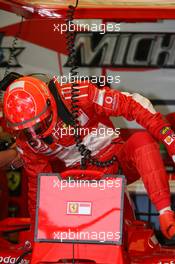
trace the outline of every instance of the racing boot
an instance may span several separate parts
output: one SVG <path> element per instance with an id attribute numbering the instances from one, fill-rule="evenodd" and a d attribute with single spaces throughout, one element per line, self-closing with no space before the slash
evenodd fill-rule
<path id="1" fill-rule="evenodd" d="M 166 238 L 171 239 L 175 238 L 175 213 L 171 210 L 166 210 L 164 213 L 160 214 L 159 218 L 160 224 L 160 228 L 163 234 Z"/>

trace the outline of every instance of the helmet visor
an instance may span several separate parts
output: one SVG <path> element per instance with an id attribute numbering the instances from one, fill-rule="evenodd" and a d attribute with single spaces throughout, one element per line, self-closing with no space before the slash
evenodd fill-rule
<path id="1" fill-rule="evenodd" d="M 36 138 L 42 138 L 44 133 L 47 131 L 50 126 L 53 117 L 52 112 L 46 117 L 46 118 L 32 126 L 28 128 L 26 128 L 21 131 L 25 137 L 28 141 L 33 139 Z"/>

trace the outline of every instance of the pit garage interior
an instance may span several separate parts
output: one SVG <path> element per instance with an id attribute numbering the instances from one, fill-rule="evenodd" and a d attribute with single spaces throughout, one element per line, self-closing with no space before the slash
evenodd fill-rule
<path id="1" fill-rule="evenodd" d="M 156 110 L 162 113 L 175 130 L 175 1 L 155 0 L 114 0 L 110 1 L 92 0 L 81 0 L 77 1 L 67 0 L 36 0 L 32 1 L 18 0 L 10 1 L 0 0 L 0 81 L 11 72 L 15 72 L 25 75 L 35 75 L 44 81 L 55 76 L 58 81 L 64 85 L 70 81 L 71 72 L 70 59 L 72 51 L 67 45 L 66 38 L 67 31 L 75 32 L 74 41 L 74 47 L 76 63 L 79 79 L 84 78 L 98 84 L 101 89 L 106 83 L 110 87 L 125 93 L 138 93 L 150 100 Z M 13 161 L 7 154 L 7 159 L 3 158 L 0 174 L 0 263 L 19 263 L 17 257 L 21 256 L 27 263 L 134 263 L 175 263 L 175 239 L 166 239 L 160 230 L 158 218 L 158 213 L 148 197 L 145 188 L 141 179 L 124 187 L 137 222 L 142 221 L 154 230 L 155 237 L 161 247 L 166 248 L 166 252 L 161 250 L 157 251 L 157 243 L 153 251 L 147 248 L 141 238 L 136 241 L 126 250 L 129 257 L 123 257 L 121 252 L 114 255 L 115 262 L 105 262 L 105 253 L 99 253 L 99 261 L 84 257 L 78 258 L 77 242 L 73 242 L 63 243 L 63 248 L 58 251 L 60 256 L 60 251 L 72 251 L 67 256 L 56 260 L 49 257 L 45 259 L 45 255 L 35 255 L 36 259 L 31 261 L 31 251 L 26 258 L 22 250 L 16 256 L 16 250 L 20 239 L 24 242 L 26 238 L 24 233 L 28 231 L 30 224 L 30 218 L 28 208 L 28 184 L 20 154 L 18 154 L 13 167 Z M 9 131 L 3 113 L 4 90 L 0 86 L 0 153 L 4 153 L 11 148 L 16 148 L 15 138 Z M 157 142 L 168 176 L 171 194 L 172 208 L 175 212 L 175 166 L 165 147 L 161 142 Z M 142 127 L 134 121 L 128 121 L 122 117 L 112 117 L 111 120 L 124 140 L 127 140 L 130 136 L 139 131 L 145 131 Z M 70 6 L 77 4 L 73 17 L 74 27 L 68 29 L 65 24 Z M 89 255 L 80 242 L 80 250 L 85 255 Z M 116 174 L 120 177 L 124 175 L 121 168 Z M 11 262 L 6 262 L 5 257 L 11 256 Z M 61 163 L 59 172 L 66 169 Z M 40 250 L 39 246 L 35 246 L 35 253 Z M 104 252 L 108 252 L 108 247 L 104 246 Z M 94 243 L 89 243 L 93 250 Z M 51 255 L 58 254 L 53 250 Z M 126 205 L 124 201 L 124 206 L 122 215 Z M 121 233 L 124 237 L 125 230 Z M 49 246 L 44 249 L 49 251 Z M 120 243 L 117 247 L 122 247 Z M 72 243 L 73 247 L 69 248 Z M 72 253 L 74 257 L 70 257 Z"/>

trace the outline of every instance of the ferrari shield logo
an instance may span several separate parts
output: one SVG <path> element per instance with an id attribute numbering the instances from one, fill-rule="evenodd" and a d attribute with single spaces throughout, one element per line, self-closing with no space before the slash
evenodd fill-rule
<path id="1" fill-rule="evenodd" d="M 78 203 L 74 202 L 70 202 L 69 205 L 69 213 L 73 214 L 77 214 L 78 212 Z"/>
<path id="2" fill-rule="evenodd" d="M 16 171 L 10 171 L 7 173 L 8 183 L 8 187 L 10 191 L 14 191 L 18 189 L 20 185 L 21 179 L 20 173 Z"/>

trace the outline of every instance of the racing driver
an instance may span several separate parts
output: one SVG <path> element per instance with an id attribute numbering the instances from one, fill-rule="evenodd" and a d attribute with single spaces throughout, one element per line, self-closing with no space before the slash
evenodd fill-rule
<path id="1" fill-rule="evenodd" d="M 42 172 L 47 173 L 54 171 L 51 165 L 57 160 L 63 162 L 66 169 L 81 168 L 82 164 L 86 165 L 86 169 L 101 170 L 105 173 L 116 174 L 118 169 L 119 163 L 122 168 L 123 172 L 127 179 L 127 183 L 131 183 L 141 177 L 148 193 L 149 197 L 159 213 L 160 227 L 165 237 L 172 239 L 175 234 L 175 218 L 174 213 L 171 209 L 168 176 L 165 170 L 160 154 L 158 146 L 155 139 L 164 143 L 170 156 L 175 159 L 175 136 L 169 124 L 158 111 L 156 112 L 149 100 L 137 93 L 132 94 L 112 89 L 106 86 L 100 89 L 95 85 L 89 82 L 78 82 L 76 88 L 76 95 L 72 96 L 71 84 L 65 84 L 61 87 L 56 78 L 52 80 L 56 90 L 57 98 L 53 94 L 46 83 L 36 78 L 29 76 L 23 76 L 13 81 L 8 87 L 4 96 L 4 116 L 8 126 L 17 138 L 17 148 L 24 162 L 24 168 L 28 178 L 29 210 L 33 224 L 34 222 L 36 203 L 37 181 L 37 175 Z M 148 131 L 134 133 L 125 143 L 115 131 L 112 123 L 109 118 L 112 117 L 122 116 L 130 121 L 135 121 Z M 78 136 L 66 132 L 72 126 L 66 123 L 61 114 L 63 108 L 67 113 L 73 114 L 77 121 L 75 126 L 85 132 Z M 58 105 L 58 97 L 61 103 L 60 108 Z M 99 133 L 102 128 L 107 132 Z M 76 105 L 71 104 L 73 100 Z"/>

